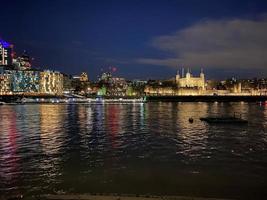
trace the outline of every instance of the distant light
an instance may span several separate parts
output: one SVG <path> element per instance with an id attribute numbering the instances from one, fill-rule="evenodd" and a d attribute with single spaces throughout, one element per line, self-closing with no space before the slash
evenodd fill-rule
<path id="1" fill-rule="evenodd" d="M 5 48 L 11 48 L 11 45 L 7 42 L 3 40 L 0 40 L 0 44 Z"/>
<path id="2" fill-rule="evenodd" d="M 117 71 L 117 68 L 116 67 L 112 67 L 112 71 L 115 72 Z"/>

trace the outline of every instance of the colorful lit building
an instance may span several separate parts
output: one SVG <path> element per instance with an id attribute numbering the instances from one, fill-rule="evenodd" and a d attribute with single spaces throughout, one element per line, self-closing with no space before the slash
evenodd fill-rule
<path id="1" fill-rule="evenodd" d="M 0 95 L 5 95 L 12 94 L 11 89 L 11 76 L 6 74 L 1 74 L 0 72 Z"/>
<path id="2" fill-rule="evenodd" d="M 11 82 L 11 89 L 12 93 L 17 94 L 18 94 L 25 93 L 23 94 L 37 93 L 39 92 L 40 84 L 39 85 L 40 79 L 40 73 L 39 71 L 29 70 L 6 70 L 6 74 L 10 76 Z"/>
<path id="3" fill-rule="evenodd" d="M 59 73 L 61 72 L 46 70 L 41 72 L 40 73 L 40 92 L 41 94 L 58 95 L 62 95 L 63 93 L 63 74 Z"/>
<path id="4" fill-rule="evenodd" d="M 63 95 L 63 75 L 59 72 L 47 70 L 43 71 L 33 70 L 19 70 L 5 69 L 4 67 L 0 67 L 0 95 L 11 95 L 9 94 L 17 95 L 15 94 L 24 95 Z"/>

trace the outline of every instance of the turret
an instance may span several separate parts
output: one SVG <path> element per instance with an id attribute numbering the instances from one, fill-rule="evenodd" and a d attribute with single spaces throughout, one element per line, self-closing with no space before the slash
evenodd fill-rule
<path id="1" fill-rule="evenodd" d="M 191 76 L 189 68 L 188 69 L 186 74 L 186 78 L 190 78 Z"/>
<path id="2" fill-rule="evenodd" d="M 201 68 L 200 77 L 202 82 L 201 86 L 202 84 L 202 89 L 205 90 L 205 76 L 203 70 L 203 68 Z"/>
<path id="3" fill-rule="evenodd" d="M 180 79 L 180 75 L 179 70 L 177 70 L 176 79 L 176 80 L 179 79 Z"/>
<path id="4" fill-rule="evenodd" d="M 176 79 L 175 77 L 176 83 L 177 84 L 179 84 L 180 75 L 179 70 L 177 70 Z"/>
<path id="5" fill-rule="evenodd" d="M 200 78 L 205 79 L 205 76 L 203 72 L 203 68 L 201 68 L 200 77 Z"/>

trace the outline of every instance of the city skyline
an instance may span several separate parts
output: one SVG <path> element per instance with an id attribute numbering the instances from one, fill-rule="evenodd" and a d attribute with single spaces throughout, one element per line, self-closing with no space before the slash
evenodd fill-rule
<path id="1" fill-rule="evenodd" d="M 85 0 L 0 0 L 0 190 L 0 200 L 48 199 L 133 200 L 172 200 L 176 199 L 193 200 L 234 200 L 265 199 L 267 195 L 266 185 L 267 171 L 267 0 Z"/>
<path id="2" fill-rule="evenodd" d="M 156 2 L 146 1 L 116 2 L 100 1 L 58 1 L 39 3 L 29 0 L 24 2 L 16 1 L 2 1 L 5 8 L 1 13 L 2 18 L 1 27 L 5 27 L 0 34 L 1 38 L 15 45 L 16 52 L 21 53 L 26 49 L 34 59 L 33 65 L 40 67 L 46 66 L 52 69 L 71 74 L 79 74 L 82 70 L 89 74 L 90 79 L 96 80 L 102 69 L 106 70 L 110 66 L 115 66 L 117 70 L 116 74 L 130 79 L 138 78 L 143 79 L 162 79 L 172 77 L 180 67 L 191 67 L 194 71 L 204 68 L 208 78 L 224 79 L 234 76 L 241 78 L 265 77 L 267 61 L 264 55 L 266 52 L 267 14 L 267 3 L 263 1 L 226 1 L 222 2 L 202 1 L 162 1 Z"/>

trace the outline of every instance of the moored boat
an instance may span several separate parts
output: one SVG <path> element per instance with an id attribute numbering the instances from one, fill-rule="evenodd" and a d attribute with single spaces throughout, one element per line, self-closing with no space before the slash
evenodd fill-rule
<path id="1" fill-rule="evenodd" d="M 199 119 L 202 121 L 204 121 L 208 123 L 230 123 L 243 124 L 247 124 L 248 122 L 247 120 L 240 118 L 234 117 L 236 116 L 232 117 L 227 117 L 224 116 L 220 117 L 204 117 Z"/>

